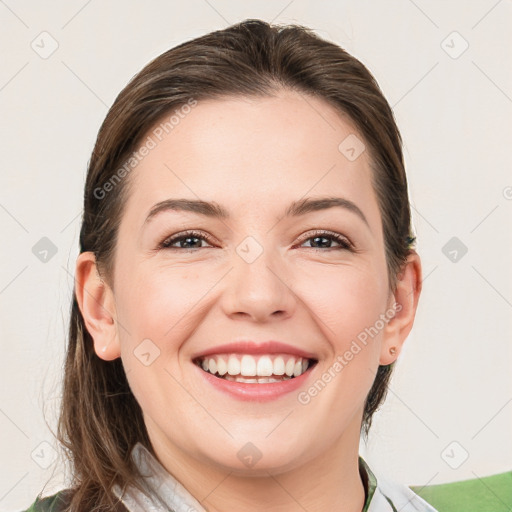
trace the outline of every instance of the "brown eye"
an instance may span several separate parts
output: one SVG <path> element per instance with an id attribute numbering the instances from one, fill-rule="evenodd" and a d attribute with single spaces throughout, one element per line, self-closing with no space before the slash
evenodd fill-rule
<path id="1" fill-rule="evenodd" d="M 309 246 L 314 249 L 320 250 L 325 249 L 339 249 L 350 250 L 352 247 L 352 245 L 346 237 L 337 233 L 327 232 L 318 232 L 311 236 L 309 238 L 305 239 L 303 243 L 311 241 Z M 332 247 L 333 241 L 339 246 Z"/>
<path id="2" fill-rule="evenodd" d="M 162 249 L 192 250 L 204 248 L 205 247 L 201 245 L 202 241 L 209 242 L 208 237 L 201 233 L 193 231 L 189 231 L 191 232 L 179 233 L 165 239 L 159 244 L 159 248 Z M 176 247 L 175 244 L 182 244 Z"/>

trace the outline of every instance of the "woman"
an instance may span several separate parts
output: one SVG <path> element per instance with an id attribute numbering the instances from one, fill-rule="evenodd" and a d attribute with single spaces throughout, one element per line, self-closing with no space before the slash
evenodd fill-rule
<path id="1" fill-rule="evenodd" d="M 276 27 L 258 20 L 246 21 L 177 46 L 152 61 L 121 91 L 100 129 L 88 170 L 58 438 L 72 461 L 74 485 L 48 499 L 36 501 L 30 510 L 123 510 L 294 511 L 431 511 L 435 510 L 406 487 L 375 476 L 358 453 L 360 434 L 367 435 L 372 416 L 384 399 L 391 370 L 412 327 L 421 287 L 421 262 L 414 249 L 400 135 L 389 106 L 368 69 L 342 49 L 301 26 Z"/>

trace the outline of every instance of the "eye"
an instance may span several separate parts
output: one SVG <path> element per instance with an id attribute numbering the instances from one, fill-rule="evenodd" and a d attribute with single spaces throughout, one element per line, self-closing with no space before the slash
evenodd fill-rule
<path id="1" fill-rule="evenodd" d="M 203 233 L 191 230 L 181 233 L 176 234 L 163 240 L 159 245 L 159 249 L 176 249 L 191 250 L 203 248 L 201 245 L 201 241 L 211 242 L 210 238 Z M 175 246 L 175 244 L 184 244 L 181 246 Z"/>
<path id="2" fill-rule="evenodd" d="M 303 239 L 303 243 L 307 242 L 312 241 L 310 247 L 316 250 L 328 249 L 349 250 L 353 250 L 353 246 L 351 242 L 344 236 L 338 233 L 326 231 L 316 231 L 307 238 Z M 330 245 L 333 241 L 337 243 L 339 247 L 331 247 Z"/>
<path id="3" fill-rule="evenodd" d="M 206 247 L 201 244 L 204 241 L 211 244 L 213 243 L 209 237 L 203 233 L 192 230 L 173 235 L 164 239 L 159 245 L 159 249 L 183 250 L 188 251 L 192 251 Z M 307 238 L 303 238 L 302 244 L 310 241 L 310 248 L 317 250 L 328 249 L 349 250 L 353 250 L 353 245 L 346 237 L 338 233 L 326 231 L 316 231 Z M 332 247 L 331 245 L 334 241 L 338 246 Z"/>

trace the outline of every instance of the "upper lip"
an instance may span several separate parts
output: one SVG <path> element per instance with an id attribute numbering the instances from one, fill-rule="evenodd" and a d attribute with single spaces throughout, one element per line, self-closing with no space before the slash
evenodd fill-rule
<path id="1" fill-rule="evenodd" d="M 312 353 L 297 347 L 297 346 L 273 340 L 260 342 L 248 341 L 240 341 L 214 346 L 194 355 L 192 359 L 202 358 L 214 354 L 229 354 L 233 353 L 246 354 L 288 354 L 293 355 L 307 359 L 315 359 L 315 355 Z"/>

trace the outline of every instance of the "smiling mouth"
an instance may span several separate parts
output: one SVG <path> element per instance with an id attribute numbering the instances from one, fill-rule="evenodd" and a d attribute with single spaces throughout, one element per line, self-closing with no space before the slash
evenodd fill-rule
<path id="1" fill-rule="evenodd" d="M 195 359 L 194 363 L 204 371 L 220 379 L 235 382 L 262 384 L 280 382 L 298 377 L 310 369 L 317 363 L 317 359 L 311 359 L 285 354 L 264 354 L 260 355 L 238 354 L 221 354 L 202 357 Z"/>

